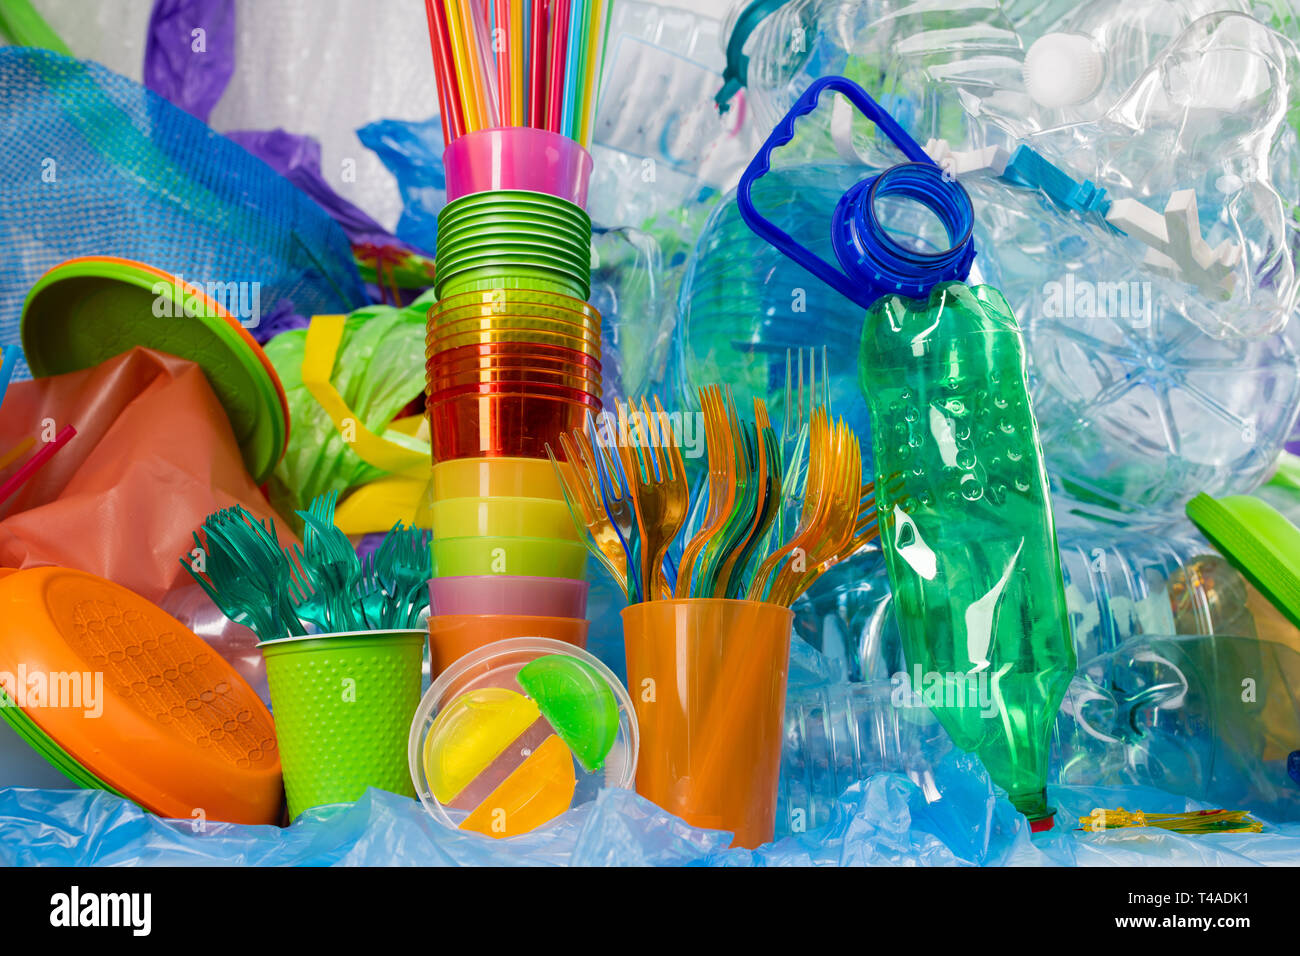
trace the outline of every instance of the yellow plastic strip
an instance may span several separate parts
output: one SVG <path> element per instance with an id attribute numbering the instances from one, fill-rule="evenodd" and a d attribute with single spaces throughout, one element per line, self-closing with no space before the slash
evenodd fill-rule
<path id="1" fill-rule="evenodd" d="M 346 318 L 342 315 L 315 316 L 308 327 L 302 367 L 302 379 L 311 394 L 330 417 L 351 449 L 363 461 L 380 470 L 393 473 L 425 476 L 431 465 L 431 449 L 417 450 L 371 432 L 351 409 L 331 381 L 335 361 L 342 339 Z M 399 435 L 390 431 L 388 435 Z"/>

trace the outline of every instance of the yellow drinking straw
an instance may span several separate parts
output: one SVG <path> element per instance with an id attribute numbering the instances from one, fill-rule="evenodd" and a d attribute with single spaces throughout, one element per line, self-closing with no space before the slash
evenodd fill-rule
<path id="1" fill-rule="evenodd" d="M 601 42 L 608 13 L 607 4 L 601 0 L 593 0 L 589 17 L 589 34 L 587 38 L 588 47 L 581 105 L 581 127 L 578 142 L 585 147 L 590 149 L 592 130 L 594 125 L 596 102 L 596 86 L 599 79 L 599 67 Z"/>
<path id="2" fill-rule="evenodd" d="M 523 17 L 524 5 L 528 0 L 510 0 L 510 63 L 511 75 L 509 79 L 512 88 L 511 107 L 511 115 L 508 120 L 503 118 L 503 125 L 523 126 L 527 125 L 525 83 L 524 52 L 528 44 L 528 39 L 525 35 Z M 505 82 L 507 78 L 498 78 L 498 82 Z"/>
<path id="3" fill-rule="evenodd" d="M 479 84 L 480 78 L 476 76 L 477 58 L 471 52 L 469 32 L 472 28 L 472 22 L 466 16 L 468 9 L 467 0 L 461 0 L 457 3 L 449 0 L 446 4 L 448 28 L 455 52 L 454 60 L 458 83 L 461 90 L 466 132 L 476 131 L 485 128 L 484 117 L 480 97 L 482 88 Z"/>
<path id="4" fill-rule="evenodd" d="M 8 451 L 0 455 L 0 470 L 2 470 L 16 460 L 35 444 L 35 439 L 29 435 Z"/>

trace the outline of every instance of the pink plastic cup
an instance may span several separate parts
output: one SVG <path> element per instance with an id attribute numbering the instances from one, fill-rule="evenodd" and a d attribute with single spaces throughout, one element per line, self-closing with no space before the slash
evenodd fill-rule
<path id="1" fill-rule="evenodd" d="M 434 578 L 430 582 L 431 614 L 435 616 L 462 615 L 513 615 L 585 619 L 589 585 L 587 581 L 561 578 L 528 577 L 501 575 Z"/>
<path id="2" fill-rule="evenodd" d="M 466 195 L 503 190 L 541 192 L 567 200 L 585 210 L 593 161 L 589 153 L 573 140 L 554 132 L 526 127 L 513 127 L 482 130 L 463 135 L 446 148 L 444 155 L 448 204 Z"/>

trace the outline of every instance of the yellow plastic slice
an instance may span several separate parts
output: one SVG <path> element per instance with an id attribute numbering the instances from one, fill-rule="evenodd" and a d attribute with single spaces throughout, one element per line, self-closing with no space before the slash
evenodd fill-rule
<path id="1" fill-rule="evenodd" d="M 440 713 L 429 731 L 424 744 L 424 766 L 427 781 L 434 798 L 445 805 L 453 800 L 517 738 L 541 716 L 537 704 L 517 692 L 502 688 L 482 688 L 462 695 Z"/>
<path id="2" fill-rule="evenodd" d="M 576 777 L 572 753 L 560 737 L 551 735 L 461 823 L 460 828 L 481 833 L 496 838 L 505 838 L 532 831 L 570 808 L 576 787 Z"/>

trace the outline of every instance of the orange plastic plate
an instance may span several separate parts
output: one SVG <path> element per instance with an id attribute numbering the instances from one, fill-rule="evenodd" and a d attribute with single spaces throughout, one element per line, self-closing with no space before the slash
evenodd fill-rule
<path id="1" fill-rule="evenodd" d="M 209 646 L 169 614 L 125 588 L 86 573 L 58 568 L 37 568 L 0 577 L 0 678 L 34 724 L 95 776 L 153 812 L 171 818 L 271 825 L 279 819 L 282 788 L 280 761 L 272 717 L 250 686 Z"/>

